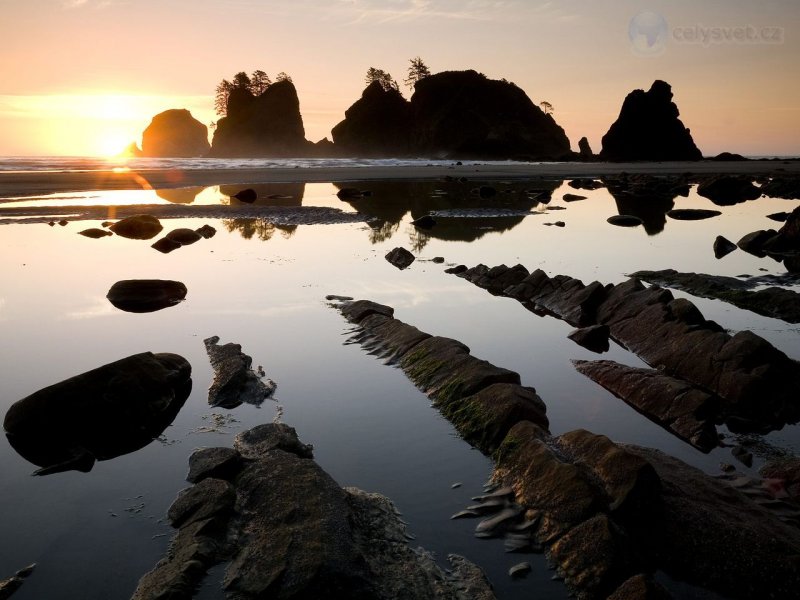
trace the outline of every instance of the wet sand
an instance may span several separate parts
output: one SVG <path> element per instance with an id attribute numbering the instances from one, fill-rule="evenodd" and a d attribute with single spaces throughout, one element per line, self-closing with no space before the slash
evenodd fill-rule
<path id="1" fill-rule="evenodd" d="M 597 177 L 625 172 L 657 175 L 690 173 L 698 175 L 723 174 L 771 175 L 780 174 L 800 174 L 800 161 L 765 160 L 734 162 L 702 161 L 696 162 L 586 163 L 518 163 L 482 165 L 367 167 L 277 168 L 253 169 L 214 169 L 131 171 L 39 172 L 0 172 L 0 197 L 14 197 L 96 190 L 154 189 L 233 184 L 286 183 L 310 183 L 385 180 L 435 180 L 448 176 L 482 180 Z"/>

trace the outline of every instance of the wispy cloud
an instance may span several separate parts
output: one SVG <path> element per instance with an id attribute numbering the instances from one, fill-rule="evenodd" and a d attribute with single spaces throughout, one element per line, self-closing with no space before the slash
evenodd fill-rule
<path id="1" fill-rule="evenodd" d="M 103 9 L 113 4 L 113 0 L 61 0 L 62 7 L 69 10 L 73 9 L 88 8 Z"/>

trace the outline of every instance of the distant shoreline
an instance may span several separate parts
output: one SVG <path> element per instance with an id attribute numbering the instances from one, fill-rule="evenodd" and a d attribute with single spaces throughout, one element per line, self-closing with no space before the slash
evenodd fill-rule
<path id="1" fill-rule="evenodd" d="M 136 171 L 32 172 L 0 172 L 0 197 L 7 198 L 62 193 L 94 191 L 177 188 L 182 187 L 271 183 L 319 183 L 386 180 L 438 180 L 447 176 L 478 181 L 554 178 L 565 179 L 602 177 L 621 173 L 658 175 L 690 173 L 696 175 L 729 174 L 762 175 L 800 175 L 800 160 L 733 161 L 729 162 L 707 160 L 694 162 L 654 162 L 618 163 L 590 162 L 466 164 L 462 165 L 336 167 L 332 166 L 319 167 L 231 169 L 172 169 Z"/>

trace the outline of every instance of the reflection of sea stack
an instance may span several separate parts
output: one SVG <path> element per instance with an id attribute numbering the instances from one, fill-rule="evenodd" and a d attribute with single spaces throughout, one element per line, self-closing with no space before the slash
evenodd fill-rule
<path id="1" fill-rule="evenodd" d="M 671 85 L 663 81 L 656 80 L 647 92 L 639 89 L 632 92 L 626 97 L 617 120 L 602 139 L 601 159 L 614 161 L 645 160 L 657 161 L 662 160 L 700 160 L 702 156 L 700 150 L 696 147 L 689 131 L 679 119 L 679 111 L 672 99 Z"/>
<path id="2" fill-rule="evenodd" d="M 197 157 L 205 155 L 210 149 L 207 136 L 207 127 L 199 121 L 193 118 L 188 110 L 182 109 L 170 109 L 154 116 L 150 124 L 144 131 L 142 137 L 142 155 L 149 157 Z"/>

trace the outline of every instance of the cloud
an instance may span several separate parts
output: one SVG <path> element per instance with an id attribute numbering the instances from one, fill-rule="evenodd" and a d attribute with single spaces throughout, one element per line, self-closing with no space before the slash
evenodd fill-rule
<path id="1" fill-rule="evenodd" d="M 97 9 L 103 9 L 113 4 L 113 0 L 61 0 L 62 7 L 67 10 L 85 8 L 91 7 Z"/>
<path id="2" fill-rule="evenodd" d="M 341 11 L 349 11 L 356 22 L 386 23 L 391 22 L 405 22 L 419 20 L 503 21 L 538 16 L 547 16 L 562 17 L 561 11 L 556 7 L 554 2 L 536 2 L 515 0 L 339 0 L 338 7 Z"/>

